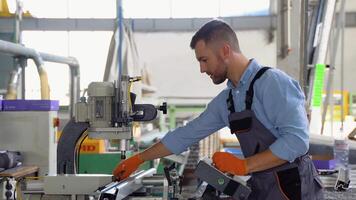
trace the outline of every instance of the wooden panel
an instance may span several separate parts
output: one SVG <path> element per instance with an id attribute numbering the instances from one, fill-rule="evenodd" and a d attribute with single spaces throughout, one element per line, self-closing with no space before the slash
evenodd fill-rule
<path id="1" fill-rule="evenodd" d="M 16 178 L 23 177 L 27 175 L 29 175 L 38 172 L 39 168 L 40 167 L 34 166 L 18 166 L 20 167 L 13 168 L 0 172 L 0 177 L 12 177 Z"/>

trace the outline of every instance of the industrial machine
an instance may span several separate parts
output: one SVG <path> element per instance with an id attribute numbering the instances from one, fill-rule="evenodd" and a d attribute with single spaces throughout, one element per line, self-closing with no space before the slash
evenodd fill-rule
<path id="1" fill-rule="evenodd" d="M 94 82 L 89 85 L 87 91 L 88 97 L 82 96 L 80 101 L 75 105 L 75 116 L 64 128 L 61 136 L 58 142 L 57 154 L 57 174 L 65 174 L 66 178 L 58 182 L 58 175 L 51 178 L 45 176 L 45 193 L 54 194 L 80 194 L 72 190 L 56 192 L 53 186 L 51 192 L 46 191 L 47 185 L 65 184 L 64 183 L 75 185 L 79 184 L 82 178 L 77 172 L 76 161 L 77 163 L 78 146 L 85 137 L 101 139 L 119 140 L 121 155 L 122 160 L 126 158 L 125 153 L 129 147 L 128 143 L 132 138 L 132 123 L 136 121 L 149 121 L 155 119 L 157 115 L 157 110 L 161 110 L 164 113 L 168 112 L 166 102 L 157 108 L 153 105 L 149 104 L 135 104 L 136 95 L 130 92 L 131 84 L 141 78 L 135 77 L 121 76 L 121 81 L 116 83 L 106 82 Z M 140 172 L 132 177 L 133 180 L 128 179 L 121 182 L 116 181 L 112 182 L 107 182 L 107 186 L 97 185 L 97 190 L 88 190 L 93 192 L 96 191 L 94 195 L 101 199 L 122 199 L 143 186 L 142 182 L 144 177 L 152 176 L 155 172 L 155 168 Z M 67 176 L 69 174 L 75 174 L 69 182 Z M 164 177 L 159 180 L 163 184 Z M 87 192 L 81 194 L 90 195 Z M 99 176 L 96 178 L 103 178 Z"/>
<path id="2" fill-rule="evenodd" d="M 123 160 L 125 157 L 125 152 L 127 149 L 127 141 L 132 138 L 131 130 L 133 121 L 150 121 L 156 118 L 157 113 L 157 109 L 162 111 L 165 115 L 167 112 L 167 107 L 166 103 L 156 109 L 153 105 L 147 104 L 135 104 L 136 95 L 128 90 L 133 81 L 138 81 L 139 77 L 128 78 L 130 77 L 124 77 L 121 85 L 115 87 L 114 83 L 106 82 L 94 82 L 89 85 L 88 90 L 88 100 L 84 97 L 81 98 L 81 102 L 76 104 L 76 109 L 75 122 L 88 122 L 90 126 L 88 129 L 89 137 L 100 139 L 118 139 L 122 141 L 120 143 Z"/>
<path id="3" fill-rule="evenodd" d="M 156 118 L 157 110 L 166 111 L 167 107 L 165 103 L 157 108 L 149 104 L 135 104 L 135 94 L 129 92 L 132 82 L 139 80 L 138 77 L 130 78 L 125 76 L 120 84 L 105 82 L 95 82 L 90 84 L 88 88 L 88 97 L 82 97 L 80 102 L 76 103 L 75 117 L 70 120 L 63 130 L 57 143 L 57 129 L 56 124 L 58 105 L 56 109 L 47 111 L 8 110 L 0 112 L 1 126 L 1 146 L 12 151 L 17 149 L 24 153 L 24 164 L 29 165 L 36 165 L 40 168 L 35 173 L 35 180 L 27 180 L 25 174 L 23 179 L 12 174 L 2 179 L 2 199 L 20 199 L 15 196 L 21 190 L 20 194 L 32 199 L 38 199 L 41 195 L 52 196 L 48 199 L 64 199 L 68 198 L 77 199 L 92 197 L 98 199 L 105 199 L 113 189 L 110 199 L 122 199 L 143 186 L 143 178 L 152 176 L 156 172 L 155 168 L 139 172 L 128 179 L 120 182 L 113 180 L 112 175 L 90 175 L 77 173 L 77 157 L 80 144 L 85 137 L 95 138 L 114 139 L 120 140 L 121 159 L 125 159 L 125 151 L 129 149 L 127 144 L 132 138 L 132 122 L 137 121 L 148 121 Z M 26 100 L 6 100 L 1 103 L 8 109 L 10 103 L 16 104 L 16 108 L 28 103 Z M 159 184 L 163 187 L 166 177 L 155 177 L 155 181 L 150 180 L 149 184 Z M 45 101 L 39 100 L 37 104 Z M 13 154 L 5 154 L 14 157 Z"/>
<path id="4" fill-rule="evenodd" d="M 96 175 L 78 174 L 78 149 L 84 137 L 111 139 L 119 140 L 121 153 L 123 160 L 128 146 L 128 141 L 132 139 L 132 125 L 134 121 L 148 121 L 156 118 L 157 109 L 166 113 L 166 104 L 157 107 L 147 104 L 135 104 L 136 95 L 130 92 L 131 84 L 141 79 L 137 77 L 129 77 L 125 71 L 119 74 L 118 79 L 112 82 L 95 82 L 89 85 L 87 98 L 83 95 L 79 100 L 79 80 L 79 66 L 74 58 L 67 58 L 38 52 L 32 49 L 1 40 L 0 45 L 0 52 L 14 56 L 19 56 L 25 60 L 31 58 L 43 62 L 37 62 L 41 67 L 44 61 L 58 62 L 67 64 L 78 73 L 73 74 L 77 77 L 71 80 L 70 120 L 63 129 L 61 136 L 58 135 L 58 113 L 59 105 L 58 101 L 48 100 L 26 100 L 22 99 L 6 100 L 0 100 L 0 147 L 5 150 L 22 152 L 23 158 L 23 166 L 0 172 L 0 199 L 25 199 L 40 199 L 44 195 L 49 199 L 79 199 L 89 197 L 95 197 L 96 191 L 108 184 L 116 182 L 110 175 Z M 136 177 L 135 183 L 148 176 L 152 176 L 155 169 L 147 170 Z M 121 199 L 128 195 L 121 189 L 116 199 Z M 117 182 L 117 186 L 121 188 L 127 182 Z M 159 181 L 163 184 L 165 178 L 160 176 Z M 10 167 L 6 159 L 6 168 Z M 73 101 L 77 103 L 74 107 Z"/>
<path id="5" fill-rule="evenodd" d="M 76 155 L 78 151 L 78 144 L 86 137 L 100 139 L 111 139 L 119 140 L 121 155 L 122 159 L 125 159 L 125 153 L 128 149 L 128 143 L 132 136 L 132 123 L 135 121 L 149 121 L 155 119 L 157 115 L 157 109 L 163 111 L 163 113 L 167 113 L 167 105 L 165 103 L 157 108 L 149 104 L 135 104 L 136 95 L 130 92 L 131 83 L 140 79 L 137 76 L 132 78 L 123 76 L 120 84 L 107 82 L 94 82 L 90 84 L 87 91 L 88 97 L 82 97 L 75 107 L 75 116 L 64 128 L 58 144 L 58 148 L 57 173 L 71 174 L 76 173 L 75 165 L 76 159 Z"/>

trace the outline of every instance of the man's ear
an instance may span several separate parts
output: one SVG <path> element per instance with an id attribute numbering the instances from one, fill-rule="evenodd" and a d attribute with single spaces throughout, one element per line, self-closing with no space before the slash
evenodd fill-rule
<path id="1" fill-rule="evenodd" d="M 222 48 L 222 55 L 224 59 L 224 60 L 228 58 L 228 56 L 229 58 L 231 53 L 231 49 L 230 45 L 229 45 L 225 43 Z"/>
<path id="2" fill-rule="evenodd" d="M 225 61 L 230 57 L 231 53 L 231 49 L 230 45 L 229 45 L 225 43 L 222 47 L 221 50 L 221 55 L 224 61 Z"/>

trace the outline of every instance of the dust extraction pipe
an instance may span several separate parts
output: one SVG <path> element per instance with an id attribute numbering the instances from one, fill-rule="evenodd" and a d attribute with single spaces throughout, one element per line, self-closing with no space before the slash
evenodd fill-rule
<path id="1" fill-rule="evenodd" d="M 43 83 L 41 79 L 41 85 L 46 84 L 45 79 L 47 76 L 43 69 L 43 61 L 58 63 L 67 64 L 70 68 L 70 106 L 69 110 L 70 112 L 70 116 L 73 117 L 74 115 L 74 111 L 73 107 L 75 103 L 79 100 L 80 82 L 79 63 L 75 58 L 71 57 L 66 57 L 58 56 L 50 54 L 38 52 L 36 50 L 22 46 L 22 45 L 17 44 L 1 40 L 0 41 L 0 53 L 8 54 L 10 55 L 28 58 L 33 59 L 36 65 L 41 78 L 42 75 Z M 18 77 L 14 77 L 12 81 L 14 81 Z M 44 93 L 47 91 L 43 91 Z M 48 92 L 48 87 L 47 90 Z"/>
<path id="2" fill-rule="evenodd" d="M 46 72 L 43 67 L 43 63 L 44 63 L 41 57 L 38 53 L 38 52 L 34 50 L 34 54 L 37 55 L 33 57 L 34 61 L 36 65 L 40 80 L 41 92 L 41 99 L 50 99 L 50 92 L 48 81 L 48 77 Z M 6 99 L 16 99 L 17 97 L 17 85 L 20 74 L 22 70 L 22 69 L 18 67 L 11 72 L 11 73 L 6 96 Z"/>

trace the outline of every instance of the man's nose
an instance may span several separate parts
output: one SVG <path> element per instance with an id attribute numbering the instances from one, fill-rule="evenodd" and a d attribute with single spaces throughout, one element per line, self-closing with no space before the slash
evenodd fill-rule
<path id="1" fill-rule="evenodd" d="M 200 63 L 200 71 L 201 73 L 205 73 L 206 71 L 206 65 L 202 63 Z"/>

